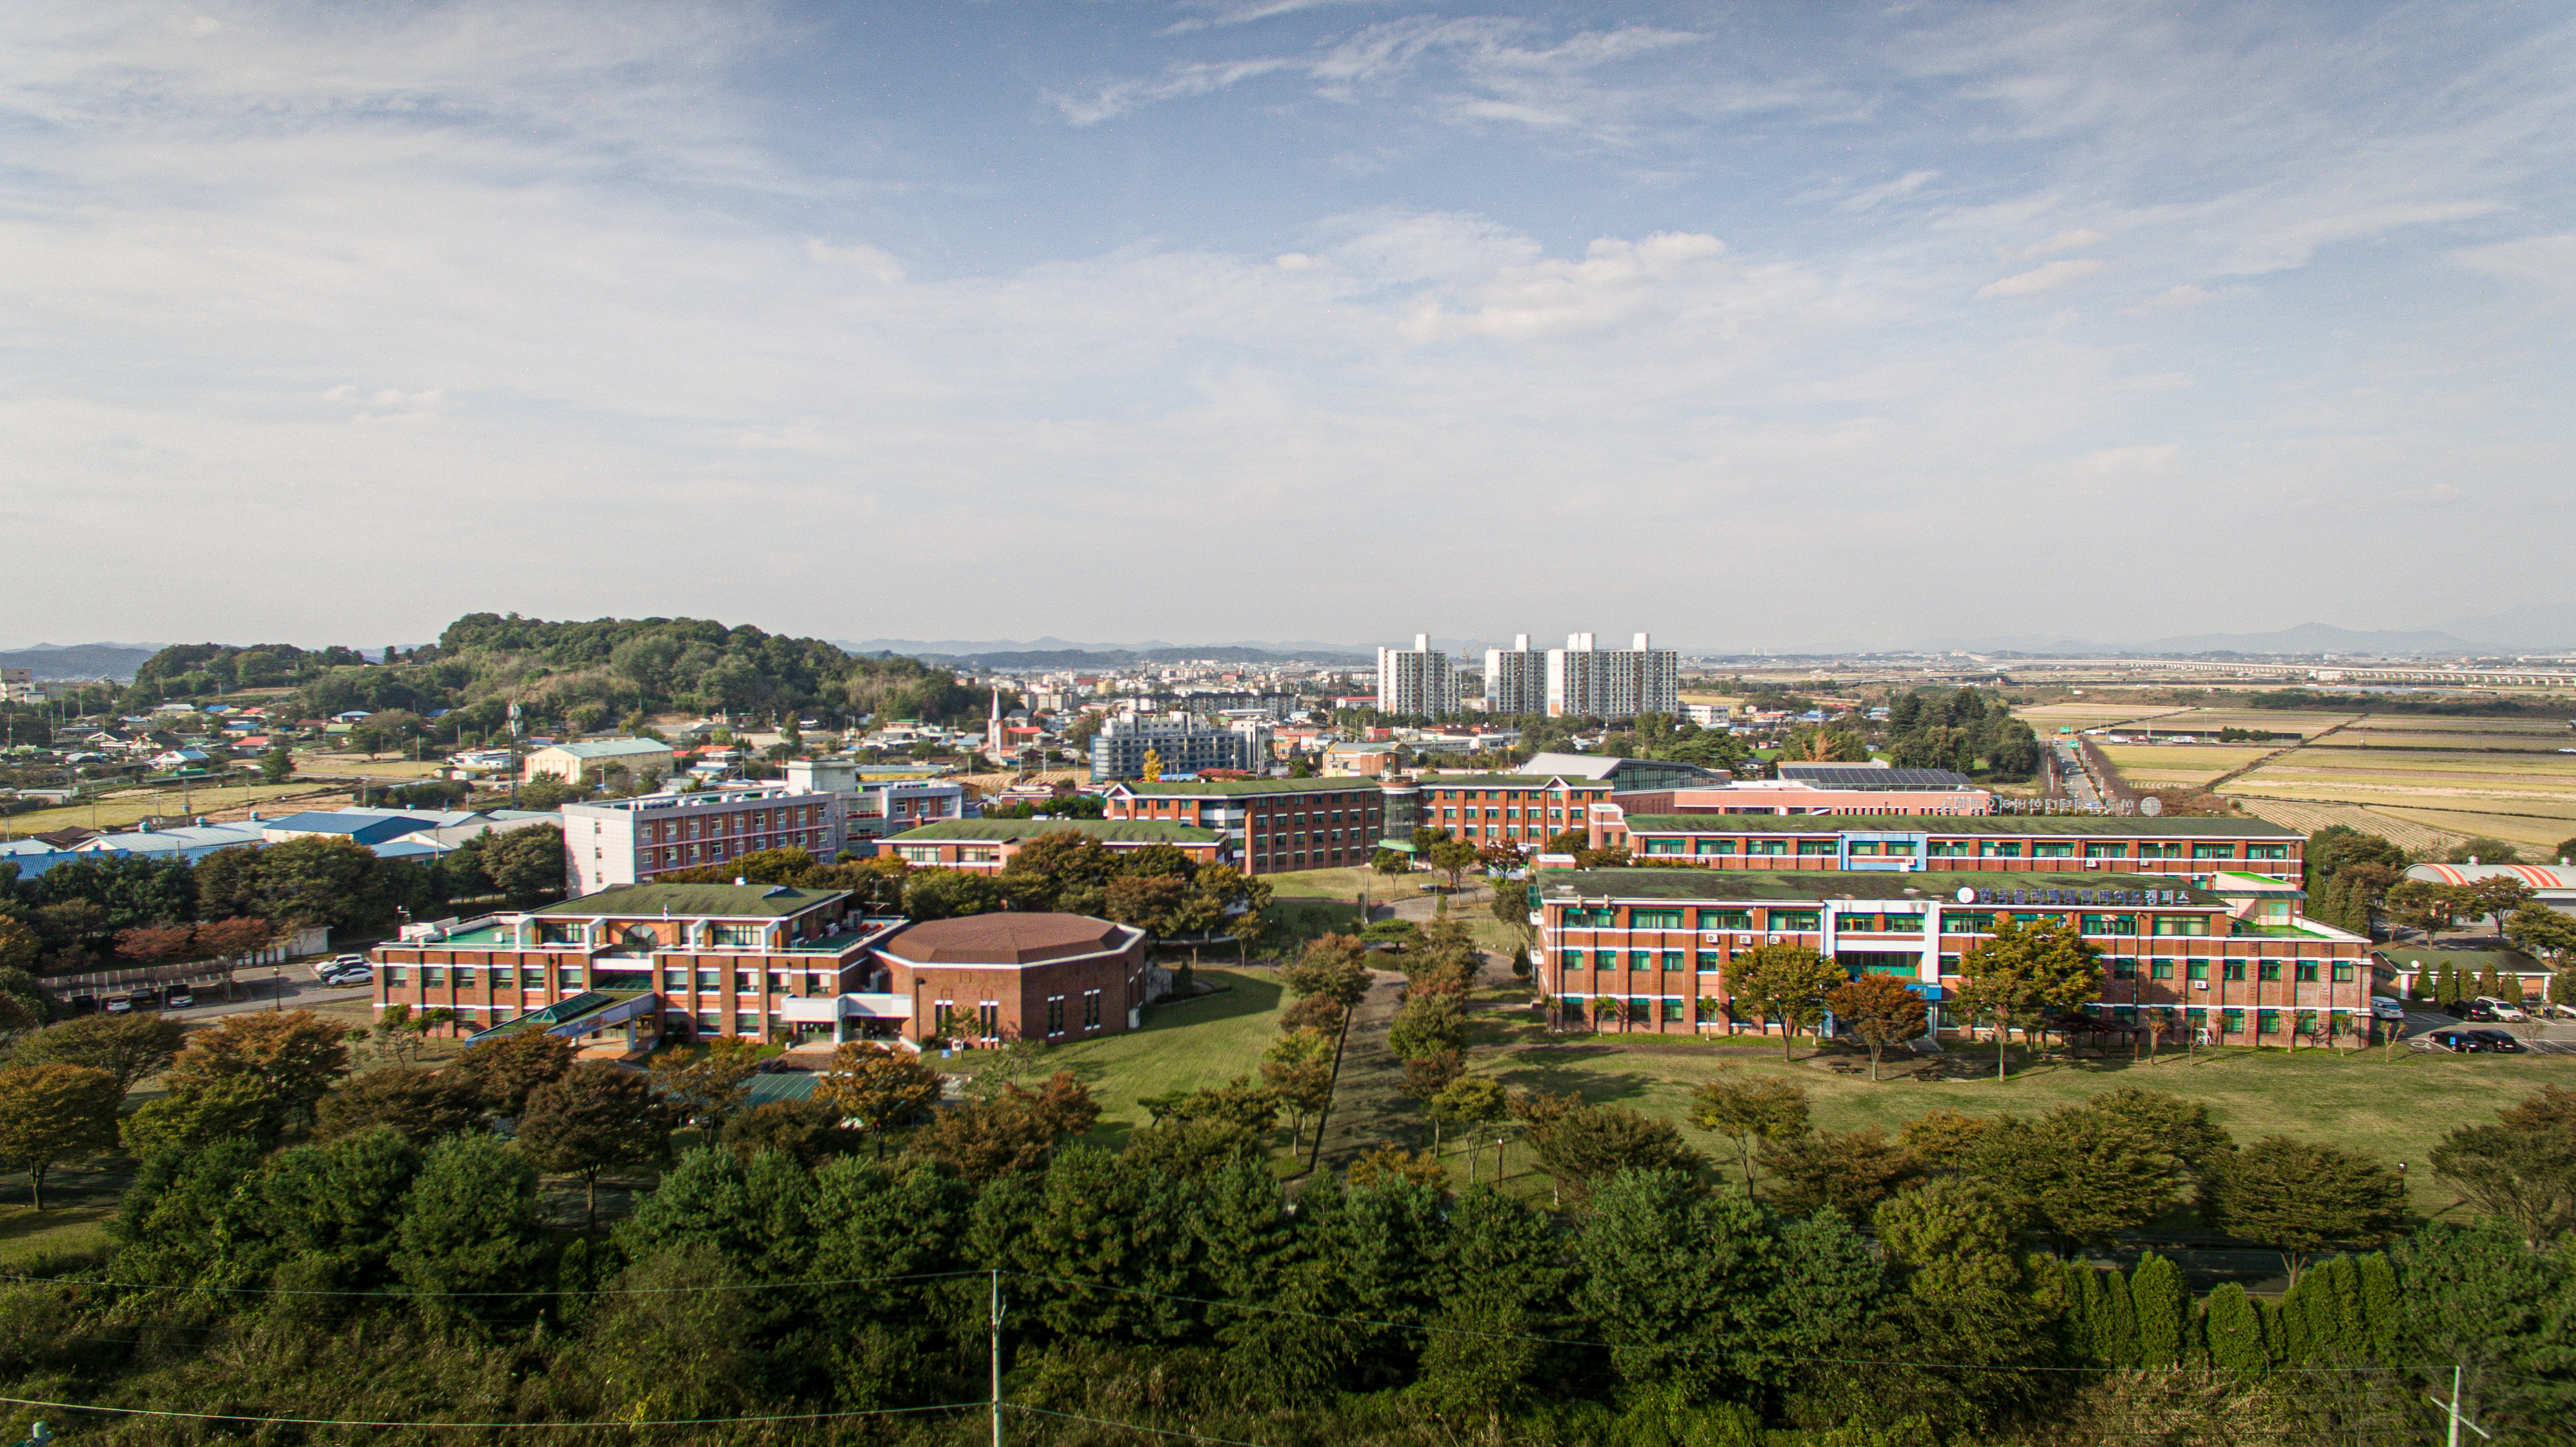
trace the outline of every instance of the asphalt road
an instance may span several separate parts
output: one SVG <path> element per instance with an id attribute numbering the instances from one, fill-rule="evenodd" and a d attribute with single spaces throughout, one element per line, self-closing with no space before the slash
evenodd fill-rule
<path id="1" fill-rule="evenodd" d="M 2059 742 L 2054 744 L 2059 756 L 2063 778 L 2069 795 L 2079 806 L 2096 809 L 2103 807 L 2103 802 L 2084 766 L 2080 753 L 2073 744 Z"/>
<path id="2" fill-rule="evenodd" d="M 313 979 L 308 966 L 288 966 L 276 979 L 244 972 L 236 983 L 242 998 L 225 1001 L 218 985 L 196 995 L 197 1003 L 187 1008 L 162 1012 L 185 1023 L 196 1023 L 226 1015 L 277 1009 L 296 1009 L 368 999 L 371 986 L 325 986 Z M 149 1008 L 138 1002 L 137 1011 Z"/>

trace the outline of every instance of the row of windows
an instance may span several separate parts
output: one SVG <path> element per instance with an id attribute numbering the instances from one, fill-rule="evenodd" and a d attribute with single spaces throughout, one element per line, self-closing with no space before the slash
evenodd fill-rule
<path id="1" fill-rule="evenodd" d="M 1750 839 L 1649 836 L 1642 839 L 1642 852 L 1651 855 L 1835 858 L 1842 852 L 1839 838 L 1807 839 L 1754 838 Z M 1932 858 L 2077 858 L 2079 845 L 2070 841 L 2040 841 L 2025 846 L 2021 841 L 1929 841 L 1926 852 Z M 1854 841 L 1848 852 L 1855 858 L 1913 857 L 1916 848 L 1911 841 Z M 2098 860 L 2130 858 L 2128 843 L 2086 843 L 2081 846 L 2081 858 Z M 2191 844 L 2189 857 L 2198 860 L 2232 860 L 2240 857 L 2234 844 Z M 2289 845 L 2256 844 L 2245 847 L 2244 859 L 2285 861 L 2289 856 Z M 2137 845 L 2139 859 L 2182 858 L 2185 845 Z"/>
<path id="2" fill-rule="evenodd" d="M 547 970 L 541 966 L 464 966 L 383 964 L 376 971 L 387 985 L 450 986 L 471 991 L 480 985 L 493 989 L 547 989 Z M 722 989 L 727 972 L 710 969 L 665 968 L 660 973 L 661 990 L 686 993 L 693 984 L 700 994 Z M 765 983 L 769 993 L 784 994 L 792 989 L 796 976 L 790 972 L 733 971 L 729 973 L 736 993 L 757 993 Z M 585 986 L 585 969 L 579 965 L 562 965 L 554 970 L 554 988 L 577 990 Z M 838 990 L 838 970 L 811 973 L 812 989 L 826 993 Z M 640 982 L 648 972 L 602 970 L 602 984 L 623 974 Z"/>
<path id="3" fill-rule="evenodd" d="M 772 828 L 772 810 L 763 808 L 694 818 L 645 821 L 637 835 L 642 842 L 658 844 L 694 839 L 767 832 Z M 777 829 L 790 829 L 822 823 L 821 806 L 800 806 L 775 809 Z"/>
<path id="4" fill-rule="evenodd" d="M 2157 960 L 2148 962 L 2150 980 L 2172 980 L 2179 965 L 2191 981 L 2207 981 L 2213 962 L 2221 971 L 2223 981 L 2244 981 L 2250 963 L 2259 982 L 2281 982 L 2286 963 L 2294 983 L 2317 983 L 2323 970 L 2334 984 L 2355 981 L 2357 965 L 2349 961 L 2257 961 Z M 1678 971 L 1685 968 L 1685 952 L 1677 950 L 1591 950 L 1569 949 L 1559 952 L 1560 965 L 1567 970 L 1653 970 Z M 1715 952 L 1699 951 L 1689 956 L 1696 972 L 1711 973 L 1722 971 L 1722 957 Z M 2137 979 L 2139 960 L 2119 958 L 2110 961 L 2111 978 L 2125 980 Z M 1941 956 L 1941 972 L 1947 976 L 1960 974 L 1960 955 Z M 1911 969 L 1871 967 L 1868 972 L 1911 975 Z"/>
<path id="5" fill-rule="evenodd" d="M 1067 1033 L 1065 1024 L 1067 996 L 1048 996 L 1046 1003 L 1046 1034 L 1051 1037 Z M 1102 1023 L 1102 990 L 1089 990 L 1081 995 L 1082 1013 L 1082 1028 L 1086 1030 L 1099 1029 Z"/>

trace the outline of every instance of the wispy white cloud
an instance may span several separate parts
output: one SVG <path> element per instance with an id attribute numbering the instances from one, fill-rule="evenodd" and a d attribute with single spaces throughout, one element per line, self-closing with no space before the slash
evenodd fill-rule
<path id="1" fill-rule="evenodd" d="M 2099 259 L 2077 258 L 2049 262 L 2031 270 L 1996 280 L 1980 288 L 1976 294 L 1981 298 L 2014 297 L 2034 295 L 2050 291 L 2103 270 L 2107 264 Z"/>

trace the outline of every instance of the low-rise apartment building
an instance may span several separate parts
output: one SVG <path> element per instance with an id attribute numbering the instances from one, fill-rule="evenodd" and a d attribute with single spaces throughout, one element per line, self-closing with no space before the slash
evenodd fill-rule
<path id="1" fill-rule="evenodd" d="M 1312 778 L 1176 781 L 1130 781 L 1113 784 L 1104 794 L 1104 814 L 1111 820 L 1151 820 L 1187 825 L 1223 836 L 1235 867 L 1254 875 L 1367 864 L 1381 844 L 1386 826 L 1386 793 L 1376 784 L 1359 779 Z"/>
<path id="2" fill-rule="evenodd" d="M 1147 770 L 1149 753 L 1160 773 L 1167 775 L 1199 774 L 1212 770 L 1260 771 L 1269 767 L 1270 731 L 1265 721 L 1243 720 L 1219 727 L 1185 711 L 1162 715 L 1125 714 L 1108 717 L 1089 743 L 1092 782 L 1143 778 Z"/>
<path id="3" fill-rule="evenodd" d="M 829 862 L 842 848 L 842 800 L 839 795 L 799 790 L 790 784 L 769 783 L 571 803 L 562 806 L 568 884 L 578 898 L 615 886 L 646 882 L 664 873 L 723 864 L 762 849 L 799 848 Z"/>
<path id="4" fill-rule="evenodd" d="M 798 789 L 840 796 L 843 846 L 865 853 L 882 837 L 931 823 L 974 817 L 975 806 L 962 783 L 940 779 L 887 777 L 847 760 L 790 760 L 785 769 L 788 785 Z"/>
<path id="5" fill-rule="evenodd" d="M 612 767 L 624 768 L 630 778 L 641 779 L 649 774 L 662 781 L 673 777 L 675 754 L 670 745 L 653 739 L 623 738 L 549 744 L 531 751 L 523 762 L 523 776 L 532 780 L 543 775 L 577 783 L 587 775 L 594 777 Z"/>
<path id="6" fill-rule="evenodd" d="M 1590 847 L 1628 849 L 1637 860 L 1682 863 L 1713 869 L 2137 874 L 2197 883 L 2229 871 L 2267 877 L 2295 886 L 2303 875 L 2305 837 L 2294 829 L 2253 818 L 1994 815 L 1940 818 L 1894 815 L 1739 816 L 1703 814 L 1635 814 L 1613 801 L 1591 809 Z"/>
<path id="7" fill-rule="evenodd" d="M 893 836 L 884 843 L 898 856 L 913 866 L 957 869 L 977 873 L 999 873 L 1024 846 L 1051 833 L 1086 834 L 1117 854 L 1158 846 L 1175 847 L 1197 865 L 1233 863 L 1228 836 L 1210 830 L 1161 820 L 1077 819 L 980 819 L 939 822 Z"/>
<path id="8" fill-rule="evenodd" d="M 2155 1021 L 2213 1044 L 2287 1044 L 2294 1033 L 2367 1034 L 2371 977 L 2366 938 L 2289 914 L 2279 923 L 2256 922 L 2268 880 L 2241 891 L 2122 877 L 2076 883 L 2059 874 L 1993 873 L 1964 878 L 1868 872 L 1786 872 L 1673 869 L 1539 870 L 1532 883 L 1535 981 L 1557 1025 L 1678 1034 L 1729 1033 L 1750 1022 L 1730 1008 L 1726 971 L 1736 955 L 1766 944 L 1806 944 L 1852 973 L 1898 977 L 1933 1005 L 1935 1031 L 1958 1036 L 1973 1025 L 1947 1003 L 1963 980 L 1963 958 L 1992 933 L 1997 918 L 2071 921 L 2103 956 L 2101 999 L 2088 1013 L 2119 1027 Z"/>

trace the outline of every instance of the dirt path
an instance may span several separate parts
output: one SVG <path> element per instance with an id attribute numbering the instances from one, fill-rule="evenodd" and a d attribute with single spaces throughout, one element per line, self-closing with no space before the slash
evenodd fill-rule
<path id="1" fill-rule="evenodd" d="M 1352 1012 L 1330 1110 L 1323 1127 L 1315 1174 L 1338 1174 L 1365 1151 L 1396 1141 L 1396 1118 L 1410 1112 L 1411 1104 L 1401 1093 L 1403 1065 L 1388 1046 L 1388 1030 L 1397 1006 L 1396 996 L 1404 981 L 1401 975 L 1379 971 L 1370 992 Z"/>

